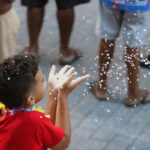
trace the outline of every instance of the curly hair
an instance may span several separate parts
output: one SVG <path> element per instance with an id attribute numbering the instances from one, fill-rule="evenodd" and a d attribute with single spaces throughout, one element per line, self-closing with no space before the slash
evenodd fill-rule
<path id="1" fill-rule="evenodd" d="M 4 103 L 5 104 L 7 108 L 13 108 L 21 106 L 21 105 L 26 98 L 26 97 L 28 93 L 33 87 L 33 86 L 36 82 L 35 80 L 35 76 L 38 70 L 38 64 L 36 59 L 33 55 L 29 54 L 25 54 L 21 55 L 16 55 L 12 57 L 10 57 L 4 60 L 0 65 L 0 101 Z"/>

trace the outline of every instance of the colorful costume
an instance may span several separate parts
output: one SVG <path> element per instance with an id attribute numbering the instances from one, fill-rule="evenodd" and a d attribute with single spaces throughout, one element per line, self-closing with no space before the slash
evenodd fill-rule
<path id="1" fill-rule="evenodd" d="M 127 11 L 136 12 L 134 11 L 142 12 L 146 11 L 150 9 L 150 0 L 99 0 L 109 6 L 110 6 L 114 8 L 118 8 L 120 10 Z"/>
<path id="2" fill-rule="evenodd" d="M 125 0 L 100 0 L 100 20 L 101 18 L 100 25 L 100 38 L 110 40 L 116 40 L 120 33 L 121 30 L 122 32 L 122 36 L 125 46 L 137 48 L 135 47 L 141 47 L 145 45 L 146 41 L 147 31 L 149 24 L 149 13 L 150 5 L 149 0 L 147 1 L 145 0 L 141 2 L 139 0 L 135 0 L 135 3 L 133 3 L 133 0 L 129 1 Z"/>

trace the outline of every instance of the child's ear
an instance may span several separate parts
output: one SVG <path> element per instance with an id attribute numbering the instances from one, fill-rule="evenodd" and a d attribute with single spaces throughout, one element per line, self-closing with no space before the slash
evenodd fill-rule
<path id="1" fill-rule="evenodd" d="M 31 106 L 35 105 L 36 101 L 34 96 L 32 95 L 28 96 L 28 97 L 26 101 L 27 106 L 33 107 Z"/>

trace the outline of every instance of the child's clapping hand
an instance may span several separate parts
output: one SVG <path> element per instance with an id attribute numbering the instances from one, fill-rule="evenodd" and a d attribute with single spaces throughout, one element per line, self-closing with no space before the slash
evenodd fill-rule
<path id="1" fill-rule="evenodd" d="M 70 94 L 73 89 L 74 89 L 81 83 L 85 80 L 91 76 L 89 74 L 76 78 L 77 76 L 77 72 L 76 72 L 74 67 L 71 67 L 67 65 L 62 68 L 58 73 L 55 73 L 56 69 L 57 68 L 53 65 L 50 71 L 48 83 L 49 83 L 49 87 L 50 91 L 58 91 L 60 90 L 62 94 L 66 95 L 66 96 Z"/>

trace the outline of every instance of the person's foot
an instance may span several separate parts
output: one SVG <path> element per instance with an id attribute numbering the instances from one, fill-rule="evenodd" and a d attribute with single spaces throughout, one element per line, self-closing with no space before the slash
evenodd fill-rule
<path id="1" fill-rule="evenodd" d="M 83 54 L 80 50 L 71 48 L 70 48 L 66 50 L 64 49 L 62 49 L 60 50 L 59 63 L 62 65 L 70 64 L 77 60 L 81 57 L 83 56 Z"/>
<path id="2" fill-rule="evenodd" d="M 105 87 L 102 88 L 101 86 L 101 89 L 98 82 L 95 82 L 91 84 L 92 91 L 94 95 L 95 95 L 98 100 L 103 101 L 107 100 L 108 95 L 107 94 L 107 88 Z"/>
<path id="3" fill-rule="evenodd" d="M 140 61 L 140 65 L 141 67 L 150 68 L 150 54 L 148 57 L 143 59 Z"/>
<path id="4" fill-rule="evenodd" d="M 38 58 L 38 47 L 36 46 L 31 47 L 29 46 L 23 46 L 25 47 L 21 48 L 20 52 L 21 51 L 20 53 L 29 54 L 29 53 Z"/>
<path id="5" fill-rule="evenodd" d="M 144 90 L 140 90 L 138 91 L 136 96 L 128 95 L 128 96 L 125 100 L 125 105 L 128 106 L 132 106 L 130 107 L 135 106 L 142 103 L 150 102 L 150 91 Z"/>

